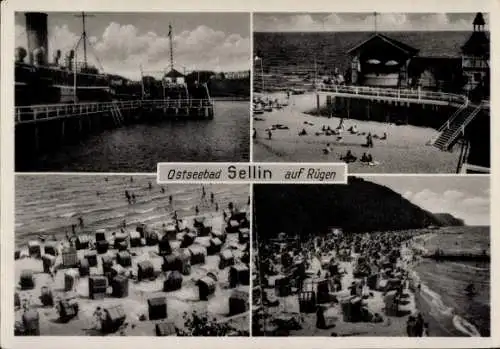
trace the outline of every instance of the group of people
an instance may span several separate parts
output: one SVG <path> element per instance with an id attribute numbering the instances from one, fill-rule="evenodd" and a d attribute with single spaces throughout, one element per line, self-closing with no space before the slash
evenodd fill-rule
<path id="1" fill-rule="evenodd" d="M 376 161 L 374 161 L 373 156 L 369 153 L 364 152 L 360 159 L 360 163 L 368 165 L 373 166 L 379 163 Z M 347 150 L 346 154 L 340 157 L 340 160 L 345 162 L 348 163 L 356 162 L 358 158 L 358 157 L 353 154 L 351 150 Z M 323 150 L 324 154 L 328 154 L 332 152 L 332 148 L 329 142 Z"/>
<path id="2" fill-rule="evenodd" d="M 423 316 L 419 313 L 416 316 L 410 315 L 407 321 L 407 326 L 406 328 L 408 337 L 419 337 L 428 336 L 428 324 L 424 322 Z"/>

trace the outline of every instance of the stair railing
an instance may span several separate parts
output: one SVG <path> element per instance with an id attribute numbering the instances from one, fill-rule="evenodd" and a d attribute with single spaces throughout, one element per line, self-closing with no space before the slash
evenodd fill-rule
<path id="1" fill-rule="evenodd" d="M 427 143 L 429 144 L 434 144 L 441 135 L 445 130 L 449 129 L 454 120 L 468 107 L 468 99 L 466 99 L 462 105 L 454 112 L 450 118 L 448 118 L 446 122 L 438 129 L 437 133 L 438 134 Z"/>
<path id="2" fill-rule="evenodd" d="M 449 139 L 443 146 L 443 148 L 447 148 L 460 134 L 464 135 L 465 133 L 465 129 L 467 126 L 475 117 L 482 109 L 482 105 L 480 104 L 471 112 L 461 125 L 452 135 Z"/>

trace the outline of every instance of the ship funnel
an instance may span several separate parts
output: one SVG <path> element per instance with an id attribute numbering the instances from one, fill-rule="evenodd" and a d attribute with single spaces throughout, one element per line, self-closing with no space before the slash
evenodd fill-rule
<path id="1" fill-rule="evenodd" d="M 24 63 L 24 61 L 27 55 L 27 51 L 26 50 L 24 47 L 20 47 L 16 48 L 16 62 L 19 63 Z"/>
<path id="2" fill-rule="evenodd" d="M 31 64 L 35 63 L 36 58 L 33 51 L 40 48 L 44 48 L 41 51 L 42 56 L 40 56 L 40 64 L 47 64 L 48 60 L 47 58 L 48 46 L 48 38 L 47 19 L 48 15 L 46 13 L 30 12 L 25 14 L 26 22 L 26 28 L 28 43 L 28 52 L 30 52 L 30 62 Z"/>
<path id="3" fill-rule="evenodd" d="M 71 50 L 66 53 L 65 61 L 66 67 L 70 70 L 74 69 L 73 68 L 73 60 L 75 55 L 75 51 L 73 50 Z"/>
<path id="4" fill-rule="evenodd" d="M 61 52 L 60 50 L 56 50 L 56 52 L 54 54 L 53 62 L 55 65 L 59 65 L 59 61 L 61 57 Z"/>

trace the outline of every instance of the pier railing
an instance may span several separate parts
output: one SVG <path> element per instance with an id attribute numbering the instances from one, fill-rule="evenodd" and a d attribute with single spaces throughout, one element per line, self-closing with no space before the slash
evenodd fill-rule
<path id="1" fill-rule="evenodd" d="M 331 92 L 339 94 L 347 94 L 354 95 L 371 96 L 383 98 L 388 98 L 400 100 L 407 100 L 436 101 L 461 105 L 467 102 L 467 97 L 462 95 L 439 92 L 405 89 L 383 88 L 363 86 L 335 85 L 331 86 L 321 85 L 317 88 L 317 92 Z"/>
<path id="2" fill-rule="evenodd" d="M 149 109 L 209 107 L 213 105 L 212 99 L 166 99 L 164 100 L 133 100 L 105 102 L 89 102 L 66 104 L 50 104 L 42 105 L 20 106 L 15 108 L 15 124 L 30 123 L 79 116 L 102 113 L 107 112 L 111 112 L 118 108 L 122 111 L 133 110 L 142 108 Z"/>

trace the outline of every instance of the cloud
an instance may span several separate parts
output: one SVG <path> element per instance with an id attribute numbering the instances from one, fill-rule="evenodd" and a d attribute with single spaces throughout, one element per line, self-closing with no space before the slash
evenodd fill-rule
<path id="1" fill-rule="evenodd" d="M 456 190 L 447 190 L 443 195 L 446 200 L 452 201 L 459 200 L 464 197 L 464 193 L 461 192 Z"/>
<path id="2" fill-rule="evenodd" d="M 112 22 L 104 30 L 101 35 L 93 36 L 88 39 L 92 44 L 89 48 L 89 61 L 94 64 L 100 62 L 106 72 L 118 74 L 137 79 L 140 75 L 140 65 L 146 71 L 157 72 L 151 75 L 161 75 L 161 71 L 168 68 L 170 64 L 170 47 L 168 35 L 163 36 L 153 32 L 141 32 L 135 25 Z M 250 39 L 237 34 L 227 33 L 215 30 L 205 25 L 201 25 L 193 29 L 184 31 L 173 37 L 174 55 L 174 65 L 179 70 L 201 70 L 232 71 L 249 69 L 250 49 Z M 58 49 L 64 53 L 74 48 L 80 37 L 71 31 L 67 25 L 49 27 L 49 46 L 50 56 Z M 25 30 L 23 26 L 16 24 L 16 45 L 26 47 Z M 81 56 L 83 54 L 78 50 L 77 55 Z"/>
<path id="3" fill-rule="evenodd" d="M 473 225 L 488 225 L 490 220 L 490 202 L 489 197 L 477 196 L 470 196 L 464 192 L 456 190 L 448 190 L 443 193 L 438 193 L 427 189 L 425 189 L 417 193 L 406 196 L 408 192 L 404 194 L 407 199 L 419 206 L 433 213 L 449 213 L 461 219 L 465 220 L 466 224 Z"/>
<path id="4" fill-rule="evenodd" d="M 409 199 L 408 200 L 412 197 L 413 193 L 411 191 L 407 191 L 402 195 L 405 199 Z"/>
<path id="5" fill-rule="evenodd" d="M 375 18 L 373 13 L 333 13 L 329 14 L 256 14 L 253 16 L 254 20 L 254 31 L 298 31 L 302 32 L 313 31 L 373 31 L 375 27 Z M 384 13 L 382 14 L 377 14 L 377 29 L 381 31 L 428 30 L 464 30 L 468 31 L 472 29 L 472 21 L 475 14 L 422 13 Z M 488 14 L 484 14 L 485 21 L 488 23 L 489 18 Z"/>

